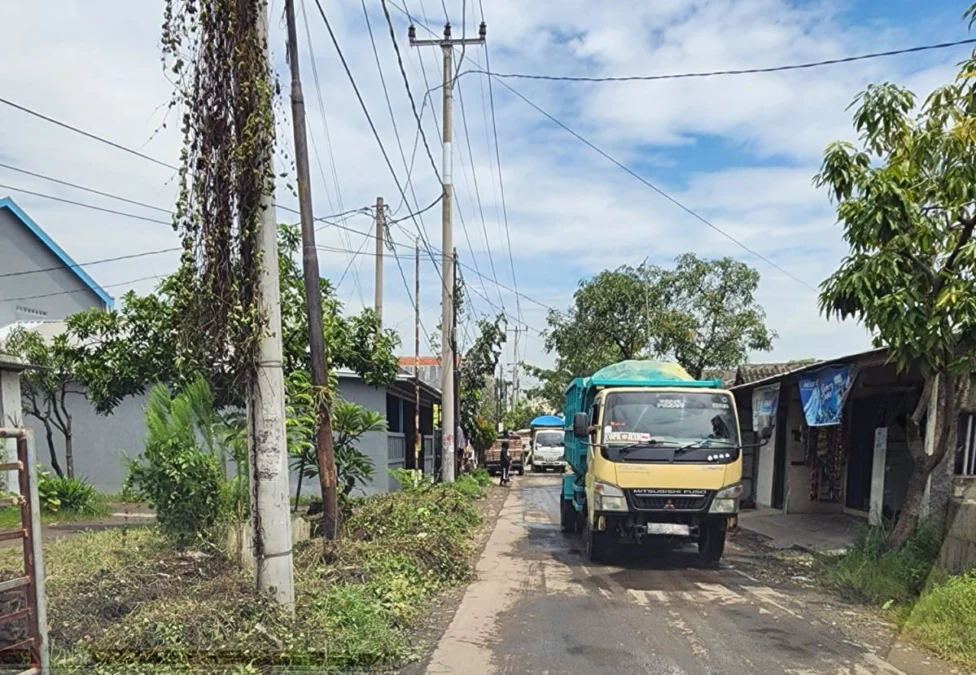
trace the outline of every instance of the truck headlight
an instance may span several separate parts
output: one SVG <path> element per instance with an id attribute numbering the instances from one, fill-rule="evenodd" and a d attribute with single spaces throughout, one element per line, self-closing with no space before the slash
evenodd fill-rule
<path id="1" fill-rule="evenodd" d="M 594 506 L 596 511 L 627 511 L 627 504 L 622 490 L 616 486 L 598 481 L 594 485 Z"/>
<path id="2" fill-rule="evenodd" d="M 709 509 L 709 513 L 717 513 L 728 514 L 737 512 L 737 502 L 743 491 L 742 484 L 737 484 L 719 490 L 716 494 Z"/>

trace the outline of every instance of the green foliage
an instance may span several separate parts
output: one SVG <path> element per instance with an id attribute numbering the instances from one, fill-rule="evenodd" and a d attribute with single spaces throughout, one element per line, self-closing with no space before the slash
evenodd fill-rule
<path id="1" fill-rule="evenodd" d="M 67 404 L 70 396 L 84 395 L 74 387 L 76 373 L 80 366 L 82 354 L 63 333 L 48 341 L 35 331 L 17 327 L 8 337 L 3 346 L 4 351 L 25 361 L 34 367 L 23 372 L 20 377 L 21 395 L 25 412 L 39 420 L 44 425 L 52 469 L 60 477 L 66 475 L 59 463 L 54 443 L 52 429 L 56 429 L 64 438 L 68 468 L 67 476 L 73 477 L 72 436 L 72 418 Z"/>
<path id="2" fill-rule="evenodd" d="M 880 526 L 861 526 L 855 544 L 847 553 L 824 560 L 822 575 L 826 583 L 850 592 L 879 605 L 910 606 L 925 586 L 940 550 L 940 535 L 935 527 L 923 527 L 909 539 L 902 548 L 896 551 L 887 551 L 885 547 L 891 529 L 890 525 Z"/>
<path id="3" fill-rule="evenodd" d="M 42 511 L 49 513 L 67 513 L 82 516 L 97 516 L 107 513 L 103 498 L 95 488 L 84 479 L 73 479 L 65 477 L 51 477 L 44 471 L 38 475 L 38 492 L 40 499 Z"/>
<path id="4" fill-rule="evenodd" d="M 499 314 L 494 321 L 482 320 L 478 322 L 479 334 L 467 352 L 463 355 L 458 373 L 459 393 L 458 421 L 467 438 L 471 439 L 479 433 L 477 418 L 483 411 L 482 407 L 485 400 L 491 398 L 493 389 L 492 378 L 498 363 L 505 337 L 504 316 Z"/>
<path id="5" fill-rule="evenodd" d="M 707 368 L 734 367 L 746 361 L 749 351 L 770 351 L 775 334 L 765 326 L 765 313 L 754 297 L 760 277 L 757 271 L 729 257 L 713 260 L 702 260 L 690 252 L 677 257 L 674 269 L 643 265 L 606 270 L 591 279 L 581 281 L 575 294 L 573 307 L 566 313 L 550 310 L 545 350 L 556 355 L 556 364 L 550 369 L 527 366 L 527 372 L 542 384 L 526 392 L 528 396 L 542 398 L 554 411 L 563 409 L 565 388 L 573 378 L 588 376 L 603 367 L 624 360 L 638 358 L 672 358 L 696 378 Z"/>
<path id="6" fill-rule="evenodd" d="M 296 610 L 293 618 L 265 598 L 253 596 L 253 580 L 219 556 L 200 551 L 174 551 L 154 527 L 99 532 L 46 545 L 49 609 L 56 618 L 51 627 L 52 651 L 59 669 L 106 674 L 208 672 L 237 667 L 235 672 L 391 670 L 415 656 L 407 629 L 429 614 L 431 598 L 440 591 L 470 579 L 470 539 L 480 519 L 463 481 L 461 486 L 427 484 L 424 489 L 357 500 L 344 537 L 331 548 L 328 561 L 322 559 L 320 542 L 304 542 L 295 549 Z M 22 564 L 18 551 L 0 548 L 0 577 Z"/>
<path id="7" fill-rule="evenodd" d="M 215 408 L 244 407 L 244 391 L 237 381 L 231 364 L 218 353 L 210 353 L 201 342 L 183 339 L 182 324 L 191 308 L 187 305 L 186 290 L 190 282 L 184 269 L 163 280 L 153 294 L 141 297 L 131 292 L 122 297 L 117 309 L 108 312 L 89 310 L 68 318 L 68 333 L 79 346 L 77 376 L 87 389 L 89 397 L 98 412 L 108 414 L 126 397 L 144 393 L 151 383 L 160 382 L 181 390 L 201 374 L 211 386 Z M 330 369 L 347 368 L 355 371 L 369 384 L 380 385 L 390 383 L 399 371 L 395 353 L 399 343 L 396 332 L 382 327 L 371 309 L 347 318 L 342 315 L 342 307 L 328 281 L 321 281 L 325 343 L 329 345 L 328 364 Z M 301 237 L 293 225 L 281 224 L 278 230 L 278 259 L 281 297 L 283 353 L 286 379 L 298 372 L 310 370 L 304 285 L 300 263 Z M 234 351 L 228 344 L 225 351 Z"/>
<path id="8" fill-rule="evenodd" d="M 474 499 L 481 497 L 483 493 L 481 484 L 473 476 L 467 475 L 460 475 L 452 485 L 458 491 L 466 497 Z"/>
<path id="9" fill-rule="evenodd" d="M 159 528 L 182 546 L 210 534 L 214 527 L 229 516 L 232 509 L 231 492 L 215 455 L 205 452 L 198 443 L 197 438 L 206 434 L 199 432 L 200 424 L 195 412 L 204 404 L 193 400 L 193 396 L 210 396 L 205 384 L 173 396 L 162 384 L 151 388 L 147 401 L 146 414 L 147 435 L 144 454 L 130 463 L 126 487 L 144 497 L 155 511 Z"/>
<path id="10" fill-rule="evenodd" d="M 479 458 L 483 458 L 485 452 L 490 449 L 496 440 L 498 435 L 494 424 L 482 416 L 476 417 L 472 428 L 468 433 L 468 440 Z"/>
<path id="11" fill-rule="evenodd" d="M 545 403 L 540 402 L 534 399 L 522 398 L 516 402 L 514 409 L 506 412 L 503 421 L 506 429 L 515 430 L 524 429 L 528 428 L 530 423 L 533 419 L 542 415 L 549 414 L 554 408 Z M 562 410 L 562 403 L 561 405 L 556 410 Z"/>
<path id="12" fill-rule="evenodd" d="M 971 669 L 976 668 L 976 646 L 972 637 L 976 634 L 976 570 L 971 570 L 967 575 L 949 577 L 944 583 L 936 585 L 918 601 L 906 623 L 906 630 L 917 642 L 940 656 L 957 662 Z"/>
<path id="13" fill-rule="evenodd" d="M 471 475 L 482 488 L 493 485 L 493 481 L 487 470 L 483 468 L 478 468 L 473 471 Z"/>

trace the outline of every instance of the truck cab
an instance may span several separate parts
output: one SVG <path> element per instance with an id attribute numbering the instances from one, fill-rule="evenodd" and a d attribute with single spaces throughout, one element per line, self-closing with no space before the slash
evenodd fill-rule
<path id="1" fill-rule="evenodd" d="M 553 470 L 563 473 L 566 466 L 564 443 L 564 431 L 565 423 L 562 418 L 551 415 L 547 415 L 534 418 L 530 424 L 531 431 L 529 455 L 531 459 L 531 472 L 539 472 Z"/>
<path id="2" fill-rule="evenodd" d="M 565 441 L 567 458 L 574 474 L 563 477 L 561 524 L 565 532 L 582 532 L 588 558 L 599 561 L 615 544 L 651 544 L 663 537 L 682 537 L 697 543 L 701 562 L 715 565 L 723 554 L 726 532 L 736 526 L 742 475 L 741 441 L 734 398 L 718 381 L 695 381 L 677 364 L 648 361 L 627 361 L 607 367 L 588 378 L 578 378 L 567 388 Z"/>

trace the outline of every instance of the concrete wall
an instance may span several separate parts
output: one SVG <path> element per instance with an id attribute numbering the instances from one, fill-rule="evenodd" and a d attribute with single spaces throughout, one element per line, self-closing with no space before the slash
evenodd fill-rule
<path id="1" fill-rule="evenodd" d="M 145 396 L 128 397 L 108 416 L 98 415 L 82 395 L 70 395 L 68 404 L 73 418 L 73 448 L 76 475 L 83 476 L 102 492 L 115 493 L 121 491 L 127 473 L 126 459 L 135 459 L 144 451 L 146 431 L 144 419 Z M 369 432 L 360 442 L 359 449 L 372 459 L 375 469 L 374 483 L 364 489 L 357 489 L 353 494 L 368 495 L 387 492 L 388 482 L 386 433 Z M 358 380 L 340 378 L 339 393 L 345 399 L 386 415 L 386 390 L 369 386 Z M 38 462 L 50 468 L 50 455 L 43 427 L 38 420 L 28 415 L 24 418 L 27 426 L 35 431 Z M 55 430 L 54 436 L 55 446 L 61 466 L 65 469 L 64 445 L 62 436 Z M 302 495 L 318 494 L 317 481 L 303 481 Z M 298 484 L 298 473 L 290 470 L 290 494 L 294 497 Z M 228 470 L 233 474 L 236 470 L 232 461 Z"/>
<path id="2" fill-rule="evenodd" d="M 962 574 L 971 569 L 976 568 L 976 479 L 957 477 L 954 482 L 954 495 L 948 505 L 948 530 L 943 545 L 940 557 L 940 565 L 952 574 Z"/>
<path id="3" fill-rule="evenodd" d="M 105 307 L 100 298 L 69 269 L 58 269 L 47 272 L 6 277 L 0 285 L 0 298 L 16 298 L 43 295 L 47 297 L 10 301 L 0 301 L 0 326 L 22 320 L 63 319 L 73 314 L 91 307 Z M 5 273 L 29 271 L 64 266 L 64 262 L 48 249 L 9 209 L 0 207 L 0 268 Z"/>

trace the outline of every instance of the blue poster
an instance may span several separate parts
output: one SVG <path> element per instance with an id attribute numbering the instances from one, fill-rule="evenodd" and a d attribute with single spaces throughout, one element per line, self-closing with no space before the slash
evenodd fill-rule
<path id="1" fill-rule="evenodd" d="M 844 402 L 855 378 L 855 368 L 853 364 L 827 367 L 810 373 L 799 374 L 800 397 L 806 421 L 809 426 L 827 426 L 840 424 Z"/>
<path id="2" fill-rule="evenodd" d="M 753 430 L 758 433 L 767 426 L 772 427 L 775 423 L 780 387 L 779 382 L 769 386 L 759 387 L 753 390 L 752 399 Z"/>

